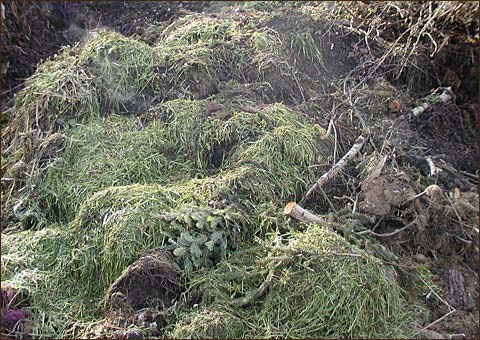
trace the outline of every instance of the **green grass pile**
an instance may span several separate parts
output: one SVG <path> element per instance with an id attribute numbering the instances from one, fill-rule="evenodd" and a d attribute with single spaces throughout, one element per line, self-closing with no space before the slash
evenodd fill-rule
<path id="1" fill-rule="evenodd" d="M 195 191 L 211 191 L 205 197 L 203 205 L 214 199 L 227 199 L 254 209 L 257 204 L 268 201 L 279 202 L 296 197 L 309 182 L 314 181 L 316 173 L 307 167 L 322 160 L 332 146 L 330 140 L 323 140 L 324 130 L 317 125 L 311 124 L 308 119 L 279 104 L 272 105 L 255 113 L 241 111 L 233 107 L 209 115 L 206 100 L 179 100 L 167 101 L 152 109 L 152 115 L 144 122 L 127 117 L 113 115 L 96 119 L 87 124 L 79 124 L 72 129 L 62 155 L 49 164 L 36 184 L 36 197 L 27 204 L 30 217 L 35 219 L 37 228 L 56 222 L 70 222 L 74 217 L 80 205 L 96 192 L 114 186 L 158 184 L 175 187 L 197 176 Z"/>
<path id="2" fill-rule="evenodd" d="M 48 307 L 48 293 L 59 299 L 58 316 L 66 310 L 59 308 L 62 300 L 82 304 L 85 299 L 98 300 L 123 270 L 145 252 L 162 247 L 173 252 L 182 269 L 188 272 L 217 263 L 254 234 L 260 235 L 280 224 L 279 209 L 284 202 L 300 195 L 307 181 L 313 181 L 317 175 L 307 167 L 330 153 L 331 141 L 322 139 L 325 131 L 305 117 L 280 104 L 271 105 L 255 112 L 243 112 L 236 104 L 248 101 L 234 96 L 224 96 L 217 99 L 226 106 L 223 110 L 209 114 L 207 107 L 209 100 L 172 100 L 152 108 L 149 113 L 136 119 L 117 115 L 96 118 L 82 124 L 76 122 L 63 144 L 63 152 L 44 169 L 36 186 L 36 196 L 29 210 L 37 213 L 39 233 L 29 231 L 11 236 L 2 252 L 8 257 L 14 256 L 32 268 L 45 268 L 43 285 L 18 281 L 19 276 L 26 280 L 28 271 L 19 270 L 18 266 L 6 265 L 6 272 L 12 271 L 15 285 L 22 284 L 31 298 L 34 312 Z M 65 246 L 60 253 L 34 245 L 33 239 L 46 242 L 51 238 L 41 232 L 48 231 L 66 236 L 57 244 Z M 64 334 L 64 326 L 43 325 L 37 330 L 42 334 Z M 214 147 L 223 149 L 222 161 L 215 166 L 211 160 Z M 22 251 L 25 246 L 40 251 L 38 258 L 31 258 L 31 252 Z M 64 225 L 54 230 L 46 226 L 60 220 Z M 50 262 L 47 267 L 42 261 L 46 253 Z M 55 322 L 65 323 L 65 319 L 57 318 Z"/>
<path id="3" fill-rule="evenodd" d="M 177 99 L 204 99 L 222 90 L 225 83 L 236 82 L 247 88 L 263 101 L 270 103 L 280 101 L 297 102 L 305 99 L 300 83 L 311 75 L 301 71 L 291 62 L 290 43 L 273 28 L 264 26 L 266 14 L 254 13 L 246 23 L 231 16 L 217 18 L 201 15 L 188 16 L 177 21 L 165 29 L 159 40 L 152 46 L 138 38 L 125 37 L 118 33 L 98 30 L 89 34 L 81 44 L 60 51 L 59 55 L 39 66 L 38 70 L 26 83 L 25 88 L 19 92 L 11 113 L 12 118 L 4 143 L 6 152 L 2 154 L 5 172 L 24 164 L 24 170 L 6 185 L 5 191 L 23 191 L 23 198 L 7 195 L 8 203 L 2 195 L 6 215 L 11 213 L 15 200 L 22 200 L 35 195 L 31 189 L 48 160 L 42 163 L 41 167 L 33 166 L 39 145 L 52 133 L 67 130 L 79 123 L 85 124 L 99 117 L 115 114 L 126 115 L 141 115 L 153 105 Z"/>
<path id="4" fill-rule="evenodd" d="M 77 59 L 84 69 L 91 74 L 96 91 L 96 95 L 101 103 L 101 113 L 130 113 L 135 114 L 157 95 L 161 100 L 165 96 L 164 89 L 168 88 L 168 75 L 163 71 L 166 65 L 165 57 L 150 46 L 136 38 L 128 38 L 116 32 L 100 31 L 91 34 L 86 40 L 83 47 L 79 49 Z"/>
<path id="5" fill-rule="evenodd" d="M 101 278 L 89 290 L 102 289 L 118 276 L 121 271 L 143 252 L 157 247 L 173 245 L 183 268 L 189 270 L 214 263 L 226 256 L 227 249 L 236 249 L 239 240 L 257 230 L 259 224 L 269 218 L 263 209 L 270 202 L 278 207 L 287 200 L 301 194 L 306 180 L 313 180 L 315 176 L 306 166 L 326 153 L 329 143 L 320 140 L 325 132 L 317 126 L 309 126 L 299 117 L 291 125 L 289 118 L 293 113 L 280 104 L 257 114 L 231 114 L 232 125 L 244 123 L 242 129 L 226 130 L 230 120 L 215 118 L 206 119 L 196 126 L 202 133 L 197 136 L 189 131 L 188 124 L 174 120 L 176 127 L 170 131 L 177 137 L 167 138 L 178 150 L 195 145 L 205 148 L 196 150 L 199 155 L 211 153 L 209 144 L 218 136 L 220 144 L 233 142 L 233 137 L 245 133 L 245 138 L 234 139 L 243 147 L 235 145 L 231 157 L 227 158 L 222 167 L 203 177 L 181 180 L 181 176 L 175 176 L 175 169 L 170 173 L 160 166 L 157 176 L 172 179 L 162 184 L 148 184 L 132 183 L 122 186 L 117 182 L 109 186 L 104 182 L 105 174 L 88 173 L 89 181 L 77 175 L 76 164 L 92 164 L 79 158 L 63 169 L 72 176 L 57 178 L 57 186 L 74 185 L 76 190 L 65 190 L 65 194 L 72 195 L 60 200 L 66 202 L 77 201 L 76 216 L 71 225 L 79 241 L 75 247 L 78 251 L 76 267 L 84 281 L 93 276 Z M 149 165 L 146 158 L 136 157 L 132 159 L 120 158 L 118 167 L 109 168 L 113 178 L 122 179 L 130 170 L 119 164 L 147 162 L 143 167 L 154 169 L 154 164 Z M 101 165 L 104 158 L 115 164 L 119 143 L 104 153 L 92 151 L 99 159 Z M 87 193 L 95 184 L 98 190 L 83 201 L 84 194 L 75 197 L 75 192 Z M 207 207 L 218 203 L 223 204 L 223 208 Z M 196 169 L 203 169 L 201 162 L 196 165 Z M 184 117 L 182 111 L 175 111 L 180 117 Z M 51 182 L 39 185 L 40 191 L 43 187 Z M 167 135 L 172 127 L 167 125 Z M 196 119 L 191 113 L 188 119 Z M 259 125 L 264 125 L 264 133 Z M 258 118 L 264 114 L 264 120 Z M 59 192 L 58 188 L 50 191 Z M 250 144 L 247 137 L 250 133 Z"/>
<path id="6" fill-rule="evenodd" d="M 305 232 L 295 232 L 282 242 L 266 243 L 235 252 L 229 259 L 221 262 L 214 270 L 199 270 L 192 279 L 193 294 L 201 294 L 203 299 L 197 310 L 189 310 L 173 328 L 168 335 L 180 335 L 184 337 L 201 338 L 209 335 L 208 330 L 214 327 L 226 327 L 216 331 L 222 335 L 228 331 L 229 323 L 221 324 L 214 318 L 205 317 L 205 310 L 211 310 L 228 315 L 242 323 L 234 336 L 244 338 L 268 338 L 272 337 L 295 338 L 395 338 L 411 336 L 404 304 L 397 284 L 388 275 L 385 267 L 379 260 L 364 253 L 337 235 L 333 234 L 318 226 L 309 226 Z"/>
<path id="7" fill-rule="evenodd" d="M 233 208 L 216 209 L 194 203 L 201 198 L 190 192 L 192 187 L 164 188 L 160 186 L 131 185 L 122 187 L 111 187 L 95 194 L 81 206 L 70 230 L 75 236 L 75 258 L 69 269 L 71 275 L 83 282 L 86 292 L 93 295 L 103 294 L 105 288 L 119 276 L 123 270 L 145 252 L 161 247 L 172 250 L 182 268 L 187 271 L 200 267 L 209 266 L 226 256 L 227 249 L 234 249 L 245 235 L 246 227 L 245 217 L 238 211 Z M 97 278 L 93 283 L 89 280 L 93 277 Z"/>
<path id="8" fill-rule="evenodd" d="M 64 48 L 58 56 L 39 65 L 35 74 L 26 81 L 25 86 L 16 96 L 13 111 L 13 122 L 12 127 L 19 133 L 27 133 L 37 129 L 36 133 L 47 132 L 55 128 L 55 124 L 59 118 L 99 113 L 99 104 L 97 96 L 97 90 L 93 83 L 91 74 L 81 65 L 81 61 L 75 56 L 71 48 Z"/>
<path id="9" fill-rule="evenodd" d="M 15 137 L 4 155 L 13 183 L 1 192 L 10 192 L 7 206 L 17 204 L 17 212 L 31 229 L 2 237 L 2 283 L 7 281 L 26 292 L 36 334 L 55 337 L 72 335 L 77 323 L 99 320 L 99 302 L 110 285 L 132 263 L 147 252 L 161 248 L 171 252 L 179 266 L 192 277 L 192 283 L 206 292 L 200 309 L 180 320 L 171 334 L 182 337 L 256 337 L 391 336 L 402 335 L 403 317 L 398 288 L 385 275 L 383 266 L 372 257 L 341 255 L 353 251 L 344 239 L 313 227 L 304 235 L 295 232 L 285 246 L 257 246 L 226 257 L 257 236 L 261 237 L 285 224 L 280 211 L 286 202 L 299 199 L 306 188 L 324 171 L 332 151 L 332 139 L 325 139 L 325 131 L 307 116 L 285 105 L 304 101 L 312 75 L 297 66 L 292 50 L 313 64 L 320 64 L 322 56 L 310 31 L 301 31 L 294 43 L 272 25 L 267 27 L 268 13 L 254 13 L 248 18 L 215 18 L 205 15 L 186 16 L 167 27 L 153 44 L 104 30 L 93 33 L 80 45 L 65 49 L 59 56 L 42 64 L 17 97 L 10 133 Z M 257 289 L 268 280 L 269 290 L 266 294 Z M 245 305 L 245 295 L 256 298 Z"/>
<path id="10" fill-rule="evenodd" d="M 83 43 L 72 48 L 66 48 L 57 56 L 41 65 L 35 74 L 28 80 L 24 89 L 20 91 L 15 103 L 14 116 L 21 116 L 28 112 L 30 127 L 48 131 L 55 119 L 76 116 L 88 117 L 109 113 L 133 113 L 144 102 L 178 98 L 204 98 L 214 93 L 221 81 L 234 79 L 245 83 L 268 82 L 280 96 L 271 100 L 295 99 L 298 95 L 294 65 L 289 65 L 289 56 L 285 49 L 282 36 L 272 28 L 258 26 L 262 19 L 261 15 L 253 16 L 250 23 L 245 24 L 231 17 L 215 18 L 202 15 L 184 17 L 166 28 L 156 45 L 152 47 L 139 39 L 125 37 L 115 32 L 97 31 L 89 34 Z M 19 123 L 18 132 L 26 132 L 27 127 Z M 310 46 L 313 52 L 319 49 L 315 46 Z M 312 62 L 318 61 L 312 57 Z"/>
<path id="11" fill-rule="evenodd" d="M 120 186 L 139 183 L 154 183 L 163 184 L 187 179 L 194 175 L 192 162 L 186 159 L 176 160 L 168 156 L 172 146 L 166 139 L 165 135 L 157 123 L 153 122 L 144 128 L 139 130 L 134 119 L 127 117 L 115 115 L 96 119 L 87 124 L 78 124 L 70 130 L 71 134 L 65 144 L 65 149 L 60 157 L 51 162 L 43 174 L 41 181 L 37 183 L 37 199 L 32 201 L 37 219 L 37 228 L 54 221 L 68 222 L 73 219 L 80 204 L 97 191 L 113 186 Z"/>
<path id="12" fill-rule="evenodd" d="M 2 234 L 2 286 L 10 284 L 25 296 L 25 300 L 21 302 L 23 309 L 31 313 L 29 319 L 33 321 L 31 333 L 50 338 L 70 336 L 71 327 L 76 322 L 87 322 L 100 317 L 99 300 L 86 297 L 84 284 L 68 278 L 66 271 L 72 259 L 74 249 L 73 244 L 72 233 L 61 225 L 53 225 L 37 231 L 30 230 L 22 231 L 12 234 Z"/>
<path id="13" fill-rule="evenodd" d="M 200 338 L 204 339 L 217 338 L 234 339 L 241 338 L 243 334 L 243 328 L 242 321 L 228 312 L 220 312 L 214 309 L 210 309 L 206 308 L 200 312 L 193 313 L 185 317 L 175 328 L 171 336 L 172 338 L 179 339 L 191 339 Z"/>

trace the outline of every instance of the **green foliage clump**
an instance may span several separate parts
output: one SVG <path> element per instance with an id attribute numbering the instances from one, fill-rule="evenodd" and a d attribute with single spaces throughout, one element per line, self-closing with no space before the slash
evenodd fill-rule
<path id="1" fill-rule="evenodd" d="M 36 184 L 36 197 L 32 198 L 29 210 L 37 219 L 37 229 L 57 221 L 67 224 L 75 238 L 73 256 L 65 273 L 85 284 L 85 291 L 91 295 L 99 294 L 130 264 L 143 252 L 160 247 L 171 249 L 182 268 L 188 271 L 218 262 L 246 236 L 273 228 L 280 222 L 264 211 L 266 205 L 272 213 L 272 206 L 279 205 L 301 194 L 306 184 L 318 176 L 307 167 L 329 153 L 330 141 L 322 139 L 325 132 L 317 125 L 310 124 L 308 119 L 278 103 L 253 112 L 244 112 L 230 101 L 224 99 L 225 109 L 210 115 L 207 109 L 208 101 L 179 99 L 160 104 L 152 108 L 149 115 L 139 119 L 114 115 L 94 119 L 88 123 L 75 125 L 64 142 L 62 154 L 47 166 Z M 214 148 L 219 148 L 222 153 L 220 161 L 213 162 Z"/>
<path id="2" fill-rule="evenodd" d="M 202 306 L 231 314 L 242 320 L 244 326 L 240 338 L 266 337 L 336 338 L 341 337 L 366 338 L 391 337 L 395 338 L 408 336 L 410 332 L 408 326 L 408 316 L 397 285 L 388 275 L 385 266 L 377 259 L 368 255 L 339 236 L 319 226 L 309 226 L 305 232 L 293 232 L 288 239 L 276 240 L 275 245 L 263 244 L 235 252 L 229 259 L 221 262 L 213 271 L 199 270 L 192 281 L 198 292 L 203 295 Z"/>
<path id="3" fill-rule="evenodd" d="M 167 188 L 156 185 L 132 185 L 111 187 L 93 195 L 80 208 L 75 219 L 71 225 L 71 230 L 76 240 L 75 246 L 76 254 L 71 266 L 71 274 L 84 282 L 87 294 L 99 294 L 119 276 L 121 272 L 144 252 L 161 247 L 172 250 L 182 268 L 187 271 L 197 268 L 209 266 L 226 256 L 227 249 L 234 249 L 246 234 L 246 221 L 242 213 L 233 208 L 215 209 L 201 205 L 203 194 L 194 192 L 191 186 L 178 186 Z M 92 277 L 98 278 L 94 283 L 88 280 Z"/>
<path id="4" fill-rule="evenodd" d="M 36 136 L 41 136 L 58 128 L 61 120 L 70 117 L 80 117 L 86 115 L 96 115 L 99 111 L 99 101 L 97 97 L 97 90 L 93 84 L 91 74 L 81 66 L 79 60 L 74 56 L 71 48 L 65 48 L 58 56 L 39 65 L 36 72 L 25 82 L 25 86 L 17 95 L 12 109 L 10 127 L 11 133 L 4 136 L 14 145 L 17 153 L 21 152 L 25 161 L 29 161 L 32 155 L 24 134 L 34 132 Z"/>

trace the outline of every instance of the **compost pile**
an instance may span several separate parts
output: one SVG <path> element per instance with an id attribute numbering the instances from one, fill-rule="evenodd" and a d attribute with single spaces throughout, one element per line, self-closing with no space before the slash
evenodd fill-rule
<path id="1" fill-rule="evenodd" d="M 10 120 L 2 129 L 2 333 L 9 336 L 150 338 L 155 337 L 191 338 L 320 337 L 378 338 L 463 336 L 472 337 L 478 333 L 477 275 L 479 260 L 477 144 L 474 124 L 480 110 L 472 101 L 478 91 L 478 21 L 468 13 L 478 10 L 478 3 L 402 3 L 374 4 L 253 2 L 212 4 L 205 13 L 180 12 L 171 21 L 147 23 L 134 33 L 102 28 L 92 29 L 78 43 L 63 48 L 37 67 L 4 115 Z"/>

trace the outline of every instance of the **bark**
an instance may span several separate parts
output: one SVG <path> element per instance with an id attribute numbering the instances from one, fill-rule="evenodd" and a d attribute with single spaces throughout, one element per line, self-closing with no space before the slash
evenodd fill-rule
<path id="1" fill-rule="evenodd" d="M 302 200 L 304 200 L 320 187 L 321 187 L 334 178 L 344 169 L 348 161 L 356 155 L 361 149 L 365 143 L 366 137 L 361 135 L 357 139 L 355 143 L 351 148 L 332 168 L 326 173 L 320 177 L 317 181 L 307 192 Z"/>
<path id="2" fill-rule="evenodd" d="M 294 202 L 289 202 L 284 209 L 284 215 L 288 216 L 291 218 L 302 222 L 318 224 L 323 226 L 327 225 L 326 220 L 323 219 L 303 208 L 298 204 Z M 327 228 L 331 231 L 330 227 Z"/>

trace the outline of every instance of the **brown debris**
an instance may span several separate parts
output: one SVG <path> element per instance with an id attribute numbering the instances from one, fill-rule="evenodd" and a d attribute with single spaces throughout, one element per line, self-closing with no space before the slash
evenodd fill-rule
<path id="1" fill-rule="evenodd" d="M 449 287 L 449 291 L 452 297 L 452 306 L 458 309 L 464 309 L 467 305 L 467 295 L 465 287 L 464 277 L 461 271 L 453 269 L 448 269 L 447 272 L 448 283 Z"/>
<path id="2" fill-rule="evenodd" d="M 400 102 L 396 99 L 395 99 L 391 101 L 389 105 L 389 109 L 393 112 L 395 112 L 399 111 L 400 107 Z"/>
<path id="3" fill-rule="evenodd" d="M 385 216 L 391 213 L 393 208 L 398 208 L 411 197 L 415 196 L 415 192 L 410 184 L 406 180 L 385 175 L 374 178 L 367 178 L 362 184 L 362 193 L 364 196 L 359 205 L 359 210 L 376 216 Z"/>
<path id="4" fill-rule="evenodd" d="M 225 106 L 221 104 L 213 102 L 207 102 L 207 108 L 208 114 L 209 114 L 225 110 Z"/>
<path id="5" fill-rule="evenodd" d="M 169 254 L 164 251 L 156 251 L 141 258 L 128 267 L 124 272 L 111 286 L 105 297 L 107 309 L 116 309 L 122 305 L 137 310 L 148 307 L 153 307 L 161 310 L 170 307 L 177 299 L 182 290 L 182 273 L 180 269 L 171 258 Z"/>

